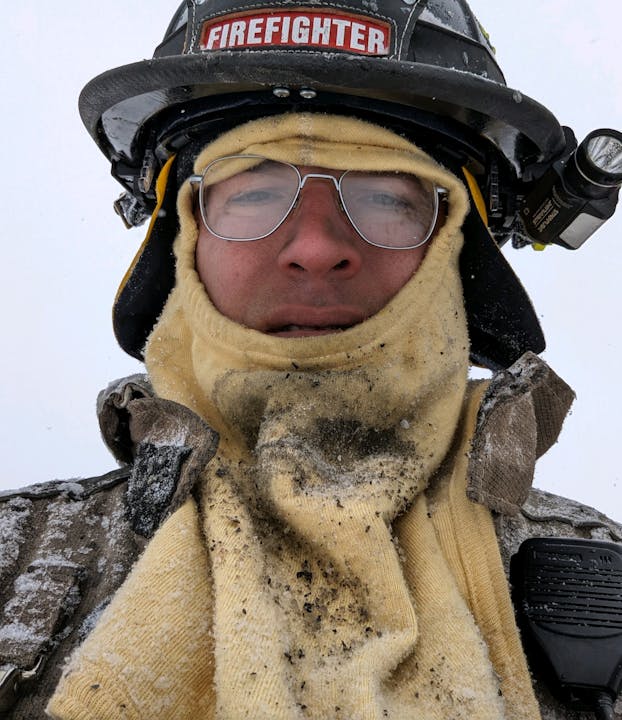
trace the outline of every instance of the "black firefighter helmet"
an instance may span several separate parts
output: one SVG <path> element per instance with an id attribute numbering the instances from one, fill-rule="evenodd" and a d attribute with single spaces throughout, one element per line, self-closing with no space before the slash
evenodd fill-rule
<path id="1" fill-rule="evenodd" d="M 467 176 L 474 202 L 464 227 L 466 242 L 460 259 L 473 362 L 495 369 L 511 364 L 526 350 L 541 352 L 545 345 L 540 325 L 524 289 L 498 248 L 510 238 L 518 245 L 528 243 L 519 207 L 532 184 L 575 147 L 574 137 L 545 107 L 507 86 L 487 37 L 465 0 L 231 0 L 185 0 L 179 8 L 153 58 L 108 71 L 91 80 L 80 94 L 80 112 L 87 129 L 111 163 L 112 172 L 127 191 L 116 205 L 130 226 L 152 216 L 149 232 L 117 295 L 113 312 L 115 333 L 122 348 L 137 359 L 174 283 L 174 260 L 171 249 L 177 222 L 174 204 L 178 184 L 190 171 L 182 158 L 231 127 L 257 117 L 294 111 L 327 112 L 356 116 L 390 128 L 415 142 L 454 172 Z"/>

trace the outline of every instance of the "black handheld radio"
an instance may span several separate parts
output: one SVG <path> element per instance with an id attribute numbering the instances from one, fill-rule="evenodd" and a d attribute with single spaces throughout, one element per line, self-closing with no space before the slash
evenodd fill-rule
<path id="1" fill-rule="evenodd" d="M 527 654 L 532 664 L 539 666 L 552 682 L 561 698 L 573 708 L 593 711 L 600 720 L 614 719 L 613 704 L 622 687 L 622 546 L 611 542 L 570 538 L 534 538 L 524 542 L 511 562 L 511 579 L 515 604 Z"/>

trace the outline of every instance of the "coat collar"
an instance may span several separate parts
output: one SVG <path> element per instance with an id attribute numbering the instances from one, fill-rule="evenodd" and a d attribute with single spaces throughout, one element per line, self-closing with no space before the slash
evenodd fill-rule
<path id="1" fill-rule="evenodd" d="M 146 538 L 192 494 L 203 468 L 215 453 L 218 443 L 218 434 L 193 412 L 181 404 L 156 397 L 147 375 L 134 375 L 110 384 L 98 397 L 98 414 L 101 431 L 107 446 L 120 463 L 133 464 L 127 492 L 127 511 L 134 530 Z M 502 514 L 516 515 L 526 500 L 532 485 L 536 461 L 556 441 L 574 396 L 573 390 L 534 353 L 526 353 L 515 364 L 492 377 L 480 408 L 469 459 L 467 496 L 472 500 Z"/>

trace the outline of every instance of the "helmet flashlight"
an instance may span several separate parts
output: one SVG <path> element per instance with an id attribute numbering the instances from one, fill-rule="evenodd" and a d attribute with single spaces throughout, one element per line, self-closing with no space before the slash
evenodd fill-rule
<path id="1" fill-rule="evenodd" d="M 566 129 L 568 151 L 564 153 L 536 183 L 524 200 L 520 212 L 526 232 L 532 242 L 543 244 L 557 244 L 569 249 L 577 249 L 607 220 L 614 214 L 622 181 L 622 133 L 609 129 L 593 130 L 578 147 L 571 131 Z"/>

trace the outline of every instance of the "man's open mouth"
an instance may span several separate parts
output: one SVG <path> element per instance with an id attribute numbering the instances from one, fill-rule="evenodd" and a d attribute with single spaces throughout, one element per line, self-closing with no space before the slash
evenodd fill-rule
<path id="1" fill-rule="evenodd" d="M 353 324 L 325 325 L 306 325 L 290 324 L 270 329 L 267 333 L 281 337 L 303 337 L 329 334 L 342 332 L 353 326 Z"/>
<path id="2" fill-rule="evenodd" d="M 355 326 L 364 321 L 366 316 L 358 308 L 344 305 L 324 306 L 283 305 L 277 308 L 265 318 L 264 325 L 262 331 L 267 334 L 280 337 L 306 337 L 341 333 Z"/>

